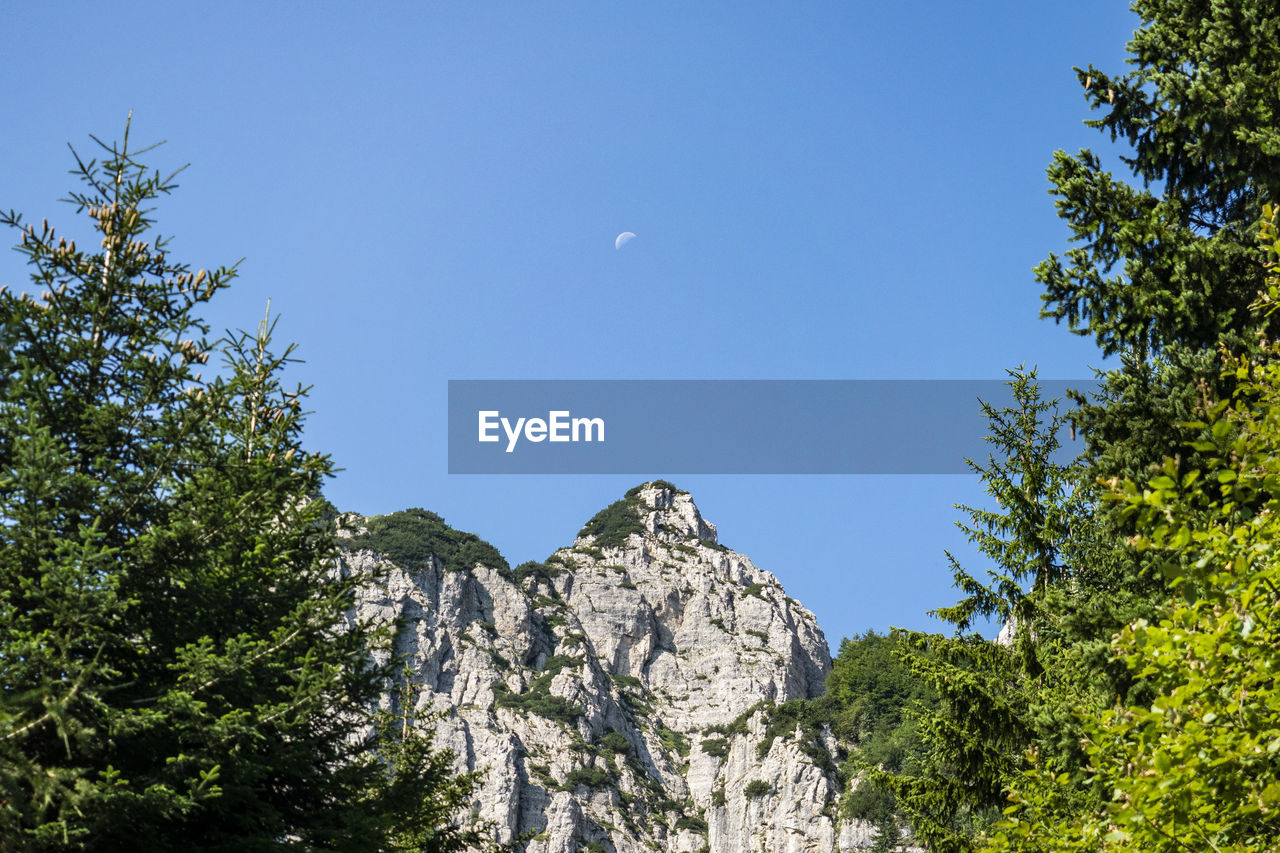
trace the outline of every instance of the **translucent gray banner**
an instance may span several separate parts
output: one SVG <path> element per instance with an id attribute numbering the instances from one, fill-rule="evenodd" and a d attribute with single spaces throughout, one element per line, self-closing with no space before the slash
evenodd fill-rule
<path id="1" fill-rule="evenodd" d="M 1014 404 L 1005 380 L 450 380 L 448 390 L 448 456 L 451 474 L 969 474 L 965 459 L 985 460 L 990 452 L 980 399 L 1000 409 Z M 1058 411 L 1068 411 L 1067 389 L 1094 390 L 1097 380 L 1040 380 L 1043 398 L 1060 400 Z M 1069 461 L 1081 448 L 1063 429 L 1058 460 Z"/>

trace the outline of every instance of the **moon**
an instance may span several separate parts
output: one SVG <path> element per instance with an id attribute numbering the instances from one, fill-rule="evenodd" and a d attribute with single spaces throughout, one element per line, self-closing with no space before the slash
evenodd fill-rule
<path id="1" fill-rule="evenodd" d="M 636 236 L 633 232 L 625 231 L 618 235 L 615 241 L 615 250 L 620 249 L 625 244 Z"/>

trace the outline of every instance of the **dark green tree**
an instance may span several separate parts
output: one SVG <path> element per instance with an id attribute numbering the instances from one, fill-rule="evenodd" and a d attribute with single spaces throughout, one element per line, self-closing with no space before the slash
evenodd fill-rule
<path id="1" fill-rule="evenodd" d="M 878 830 L 873 850 L 895 850 L 902 839 L 900 824 L 903 819 L 892 788 L 884 784 L 875 773 L 882 772 L 908 776 L 919 774 L 923 747 L 917 728 L 917 714 L 933 705 L 937 697 L 925 683 L 912 675 L 898 655 L 899 640 L 896 634 L 881 635 L 871 630 L 862 636 L 844 639 L 828 676 L 822 701 L 829 710 L 832 730 L 850 748 L 841 772 L 849 788 L 840 805 L 843 817 L 871 822 Z"/>
<path id="2" fill-rule="evenodd" d="M 1274 199 L 1280 183 L 1280 16 L 1274 4 L 1239 0 L 1135 0 L 1133 8 L 1143 21 L 1129 44 L 1131 71 L 1115 76 L 1091 66 L 1076 71 L 1091 106 L 1106 115 L 1087 123 L 1128 144 L 1131 153 L 1122 158 L 1137 184 L 1116 178 L 1088 149 L 1074 155 L 1058 152 L 1049 171 L 1060 214 L 1081 246 L 1050 257 L 1035 270 L 1044 287 L 1045 316 L 1067 321 L 1075 332 L 1093 336 L 1104 354 L 1134 353 L 1144 357 L 1177 346 L 1214 349 L 1220 341 L 1248 342 L 1256 325 L 1247 308 L 1263 287 L 1253 234 L 1264 203 Z"/>
<path id="3" fill-rule="evenodd" d="M 1058 741 L 1047 731 L 1072 717 L 1068 710 L 1085 698 L 1068 689 L 1060 671 L 1047 680 L 1044 671 L 1063 667 L 1056 614 L 1047 605 L 1051 592 L 1071 578 L 1075 554 L 1072 528 L 1082 511 L 1075 501 L 1073 469 L 1056 460 L 1065 416 L 1041 396 L 1033 371 L 1010 371 L 1012 405 L 998 408 L 983 402 L 992 452 L 984 463 L 969 462 L 995 504 L 994 509 L 961 506 L 970 522 L 957 524 L 990 562 L 985 580 L 970 574 L 949 554 L 956 586 L 965 595 L 957 604 L 931 612 L 955 627 L 956 636 L 902 632 L 902 656 L 911 673 L 937 694 L 935 706 L 919 713 L 918 732 L 923 743 L 918 773 L 876 774 L 880 782 L 892 788 L 919 838 L 941 851 L 966 851 L 978 832 L 1000 814 L 1008 781 L 1021 769 L 1026 746 L 1041 740 Z M 971 630 L 979 619 L 1001 622 L 1010 636 L 1003 642 L 994 642 Z"/>
<path id="4" fill-rule="evenodd" d="M 174 189 L 174 179 L 143 166 L 125 133 L 122 145 L 104 145 L 103 161 L 76 159 L 80 187 L 68 199 L 85 216 L 94 245 L 78 246 L 47 223 L 27 224 L 13 211 L 0 220 L 18 232 L 37 295 L 0 293 L 0 779 L 0 848 L 8 850 L 129 850 L 388 849 L 406 810 L 457 791 L 423 749 L 387 760 L 378 756 L 372 705 L 387 683 L 388 669 L 372 665 L 370 651 L 385 640 L 385 629 L 345 619 L 359 577 L 340 577 L 333 568 L 334 520 L 318 493 L 332 463 L 300 446 L 305 388 L 285 388 L 280 376 L 292 353 L 270 348 L 271 323 L 213 342 L 197 310 L 235 277 L 235 268 L 195 272 L 170 257 L 169 241 L 155 232 L 153 204 Z"/>
<path id="5" fill-rule="evenodd" d="M 1038 762 L 1012 782 L 1006 816 L 984 840 L 983 851 L 1093 851 L 1275 850 L 1280 833 L 1280 730 L 1275 672 L 1280 665 L 1280 637 L 1274 618 L 1280 599 L 1275 543 L 1280 533 L 1280 362 L 1273 358 L 1261 364 L 1244 356 L 1225 365 L 1237 384 L 1232 397 L 1205 407 L 1200 420 L 1187 423 L 1187 442 L 1205 456 L 1205 467 L 1187 470 L 1173 457 L 1144 481 L 1119 483 L 1112 497 L 1136 523 L 1134 547 L 1149 552 L 1176 592 L 1152 620 L 1135 620 L 1112 639 L 1115 657 L 1148 680 L 1152 697 L 1136 703 L 1123 703 L 1083 719 L 1082 739 L 1088 745 L 1086 762 L 1066 773 Z M 1273 253 L 1280 250 L 1271 210 L 1263 234 Z M 1100 795 L 1088 800 L 1079 794 L 1091 788 Z"/>
<path id="6" fill-rule="evenodd" d="M 1274 3 L 1248 0 L 1137 0 L 1132 6 L 1143 22 L 1129 44 L 1131 70 L 1115 76 L 1092 66 L 1075 69 L 1091 108 L 1103 111 L 1103 117 L 1087 122 L 1128 147 L 1121 159 L 1129 174 L 1121 177 L 1106 170 L 1095 152 L 1056 153 L 1049 174 L 1060 215 L 1068 224 L 1075 247 L 1040 264 L 1034 272 L 1044 288 L 1044 316 L 1067 322 L 1073 331 L 1093 337 L 1104 354 L 1121 356 L 1122 365 L 1108 373 L 1102 398 L 1085 403 L 1075 417 L 1087 442 L 1093 474 L 1107 479 L 1144 476 L 1148 466 L 1179 451 L 1176 424 L 1188 419 L 1207 388 L 1224 394 L 1216 361 L 1219 346 L 1240 354 L 1255 347 L 1261 326 L 1275 334 L 1276 320 L 1263 323 L 1247 309 L 1264 285 L 1253 236 L 1263 206 L 1280 192 L 1280 13 Z"/>
<path id="7" fill-rule="evenodd" d="M 1124 146 L 1122 176 L 1109 172 L 1093 152 L 1057 153 L 1049 172 L 1060 216 L 1068 223 L 1075 247 L 1040 264 L 1034 273 L 1044 288 L 1044 314 L 1094 338 L 1103 354 L 1119 358 L 1119 366 L 1100 375 L 1101 392 L 1077 395 L 1072 421 L 1083 433 L 1086 448 L 1071 486 L 1063 540 L 1042 538 L 1034 525 L 1013 532 L 1016 552 L 1034 555 L 1047 541 L 1063 554 L 1058 584 L 1050 581 L 1042 597 L 999 580 L 992 586 L 955 573 L 966 600 L 939 613 L 963 624 L 967 613 L 1017 613 L 1018 648 L 1005 653 L 971 638 L 922 638 L 912 666 L 923 676 L 949 685 L 933 729 L 925 728 L 937 760 L 914 792 L 918 806 L 931 811 L 942 849 L 970 850 L 976 833 L 1003 804 L 1001 794 L 1029 761 L 1052 777 L 1070 779 L 1056 802 L 1070 813 L 1089 813 L 1108 792 L 1084 782 L 1080 716 L 1116 702 L 1147 706 L 1160 686 L 1116 659 L 1109 639 L 1124 625 L 1155 613 L 1169 593 L 1167 576 L 1155 570 L 1150 554 L 1128 547 L 1136 518 L 1100 500 L 1118 481 L 1145 482 L 1153 465 L 1171 465 L 1171 479 L 1201 467 L 1200 449 L 1186 447 L 1179 424 L 1233 391 L 1234 373 L 1219 371 L 1221 352 L 1259 362 L 1274 358 L 1261 340 L 1276 333 L 1276 315 L 1249 312 L 1266 284 L 1254 241 L 1257 224 L 1280 188 L 1280 140 L 1275 121 L 1280 105 L 1280 9 L 1275 4 L 1228 0 L 1137 0 L 1132 7 L 1143 23 L 1129 44 L 1131 70 L 1114 76 L 1091 66 L 1076 70 L 1090 105 L 1105 115 L 1090 123 Z"/>

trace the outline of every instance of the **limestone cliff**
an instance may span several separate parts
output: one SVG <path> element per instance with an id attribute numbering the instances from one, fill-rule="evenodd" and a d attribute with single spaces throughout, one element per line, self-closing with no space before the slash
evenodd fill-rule
<path id="1" fill-rule="evenodd" d="M 525 834 L 529 853 L 676 851 L 725 853 L 851 850 L 871 844 L 868 826 L 836 822 L 834 746 L 826 732 L 776 707 L 789 700 L 817 697 L 831 663 L 827 643 L 811 612 L 787 596 L 775 576 L 719 543 L 715 526 L 703 519 L 689 495 L 659 481 L 639 487 L 589 521 L 571 547 L 513 570 L 483 542 L 444 527 L 439 518 L 424 513 L 417 523 L 433 525 L 430 554 L 415 554 L 387 536 L 370 534 L 369 520 L 348 539 L 343 559 L 350 568 L 383 564 L 385 582 L 360 594 L 359 615 L 402 620 L 395 649 L 407 658 L 419 708 L 442 711 L 438 741 L 456 752 L 460 769 L 482 771 L 475 805 L 505 843 Z"/>

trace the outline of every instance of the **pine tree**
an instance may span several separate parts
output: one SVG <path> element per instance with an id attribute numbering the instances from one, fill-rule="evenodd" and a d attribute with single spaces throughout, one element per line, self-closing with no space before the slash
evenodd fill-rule
<path id="1" fill-rule="evenodd" d="M 1108 172 L 1094 152 L 1057 153 L 1049 172 L 1059 208 L 1077 246 L 1040 264 L 1034 272 L 1044 288 L 1044 316 L 1066 322 L 1076 333 L 1093 336 L 1103 354 L 1119 357 L 1121 366 L 1102 374 L 1098 395 L 1078 394 L 1072 423 L 1083 431 L 1086 446 L 1079 477 L 1073 479 L 1062 583 L 1049 585 L 1042 599 L 1020 598 L 1016 583 L 990 599 L 975 580 L 957 571 L 956 580 L 969 599 L 942 614 L 963 619 L 967 611 L 1029 610 L 1033 630 L 1019 624 L 1022 653 L 1010 656 L 975 642 L 930 640 L 914 658 L 922 676 L 952 684 L 932 731 L 938 762 L 916 794 L 947 849 L 969 850 L 980 827 L 1001 805 L 1000 789 L 1019 779 L 1028 757 L 1050 777 L 1074 780 L 1057 791 L 1057 805 L 1071 814 L 1089 813 L 1109 793 L 1073 774 L 1088 761 L 1080 748 L 1082 717 L 1117 701 L 1142 707 L 1159 694 L 1160 683 L 1115 657 L 1109 638 L 1124 625 L 1154 615 L 1169 592 L 1168 580 L 1148 553 L 1129 548 L 1136 516 L 1101 500 L 1120 481 L 1146 482 L 1154 465 L 1168 464 L 1175 480 L 1203 466 L 1202 450 L 1185 447 L 1181 425 L 1214 399 L 1234 394 L 1235 373 L 1219 371 L 1220 352 L 1255 363 L 1275 357 L 1260 340 L 1276 333 L 1276 316 L 1249 312 L 1265 283 L 1254 240 L 1262 210 L 1280 191 L 1280 41 L 1280 11 L 1274 4 L 1227 0 L 1137 0 L 1133 7 L 1143 22 L 1130 43 L 1131 71 L 1111 76 L 1093 66 L 1076 70 L 1090 105 L 1106 114 L 1090 124 L 1128 146 L 1125 178 Z M 1042 545 L 1033 527 L 1014 532 L 1028 554 Z"/>
<path id="2" fill-rule="evenodd" d="M 268 319 L 254 332 L 213 341 L 197 310 L 235 277 L 235 268 L 195 271 L 171 258 L 168 239 L 156 234 L 152 205 L 175 188 L 174 178 L 146 168 L 126 133 L 122 145 L 105 145 L 103 161 L 75 159 L 81 186 L 68 198 L 101 245 L 78 247 L 46 222 L 28 225 L 13 211 L 0 220 L 18 232 L 38 295 L 0 293 L 0 644 L 0 849 L 127 850 L 386 849 L 409 800 L 456 794 L 457 781 L 433 773 L 429 749 L 399 762 L 393 775 L 374 750 L 372 706 L 389 673 L 371 664 L 370 651 L 386 638 L 380 626 L 346 623 L 354 586 L 366 578 L 339 577 L 333 568 L 334 515 L 318 496 L 332 462 L 300 446 L 305 389 L 281 384 L 292 347 L 273 354 Z"/>
<path id="3" fill-rule="evenodd" d="M 1092 66 L 1075 69 L 1091 108 L 1106 114 L 1088 123 L 1129 147 L 1122 159 L 1130 175 L 1109 173 L 1093 151 L 1057 152 L 1048 173 L 1060 216 L 1067 222 L 1077 246 L 1040 264 L 1034 272 L 1043 286 L 1044 316 L 1066 322 L 1075 333 L 1093 336 L 1103 354 L 1121 356 L 1123 365 L 1107 374 L 1102 398 L 1084 403 L 1074 418 L 1084 432 L 1094 476 L 1141 478 L 1151 464 L 1179 451 L 1176 424 L 1188 419 L 1207 388 L 1228 395 L 1216 366 L 1220 346 L 1241 354 L 1257 346 L 1258 318 L 1247 310 L 1264 285 L 1253 238 L 1263 205 L 1280 194 L 1280 12 L 1274 4 L 1239 0 L 1139 0 L 1132 5 L 1143 21 L 1129 45 L 1131 71 L 1114 76 Z M 1275 319 L 1264 324 L 1271 335 L 1277 331 Z"/>
<path id="4" fill-rule="evenodd" d="M 1092 66 L 1075 69 L 1091 107 L 1107 114 L 1087 123 L 1130 145 L 1132 154 L 1123 158 L 1137 186 L 1109 174 L 1093 152 L 1057 153 L 1049 172 L 1059 210 L 1080 246 L 1043 262 L 1035 272 L 1044 286 L 1045 315 L 1068 322 L 1074 331 L 1093 336 L 1106 355 L 1128 352 L 1144 357 L 1174 346 L 1214 349 L 1221 340 L 1251 341 L 1254 321 L 1247 309 L 1262 287 L 1263 276 L 1256 262 L 1253 234 L 1264 203 L 1275 198 L 1280 182 L 1280 17 L 1274 4 L 1239 0 L 1138 0 L 1132 5 L 1144 23 L 1129 45 L 1133 69 L 1115 77 Z"/>
<path id="5" fill-rule="evenodd" d="M 931 612 L 956 628 L 955 637 L 904 631 L 902 655 L 911 672 L 938 694 L 934 707 L 917 711 L 924 748 L 919 773 L 876 776 L 893 790 L 920 839 L 942 851 L 967 851 L 973 838 L 1001 812 L 1006 786 L 1021 768 L 1026 746 L 1041 737 L 1043 725 L 1070 715 L 1052 712 L 1081 697 L 1063 697 L 1061 682 L 1042 678 L 1047 667 L 1057 667 L 1056 615 L 1045 606 L 1051 591 L 1072 575 L 1072 527 L 1081 509 L 1074 504 L 1074 470 L 1055 461 L 1066 416 L 1041 396 L 1033 371 L 1009 371 L 1013 405 L 999 408 L 983 403 L 992 449 L 985 463 L 969 462 L 998 508 L 960 507 L 970 519 L 958 525 L 991 563 L 986 580 L 973 576 L 949 554 L 956 586 L 965 595 L 957 604 Z M 1013 631 L 1009 643 L 994 642 L 970 630 L 979 618 L 1001 622 Z"/>

